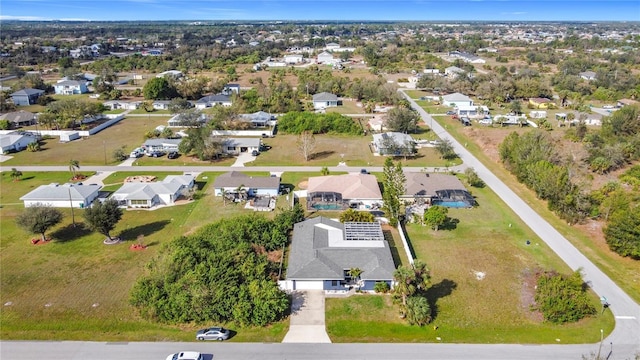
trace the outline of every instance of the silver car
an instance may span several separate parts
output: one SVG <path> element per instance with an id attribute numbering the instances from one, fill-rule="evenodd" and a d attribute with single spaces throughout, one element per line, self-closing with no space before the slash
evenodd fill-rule
<path id="1" fill-rule="evenodd" d="M 222 327 L 212 327 L 210 328 L 202 329 L 197 331 L 196 338 L 198 340 L 215 340 L 220 341 L 228 339 L 230 334 L 229 330 Z"/>

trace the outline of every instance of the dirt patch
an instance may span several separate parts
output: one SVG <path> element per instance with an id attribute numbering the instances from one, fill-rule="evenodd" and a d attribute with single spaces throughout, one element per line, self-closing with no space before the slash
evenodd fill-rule
<path id="1" fill-rule="evenodd" d="M 302 181 L 297 185 L 298 189 L 305 190 L 308 188 L 308 181 L 304 180 L 306 181 Z"/>
<path id="2" fill-rule="evenodd" d="M 124 181 L 125 183 L 134 182 L 143 182 L 143 183 L 156 181 L 157 177 L 156 176 L 148 175 L 145 175 L 141 176 L 132 176 L 126 177 Z"/>
<path id="3" fill-rule="evenodd" d="M 529 269 L 525 269 L 521 275 L 522 286 L 520 296 L 520 305 L 523 310 L 523 312 L 530 320 L 538 323 L 542 323 L 544 319 L 543 314 L 538 311 L 532 311 L 531 309 L 535 304 L 535 293 L 539 271 Z"/>

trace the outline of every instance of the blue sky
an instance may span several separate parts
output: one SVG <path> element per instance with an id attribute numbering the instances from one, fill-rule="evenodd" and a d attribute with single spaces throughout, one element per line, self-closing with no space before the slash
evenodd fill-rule
<path id="1" fill-rule="evenodd" d="M 503 0 L 418 0 L 414 1 L 372 0 L 198 0 L 1 0 L 0 5 L 0 20 L 18 19 L 23 20 L 373 20 L 473 20 L 554 21 L 559 20 L 592 21 L 640 21 L 640 0 L 549 0 L 527 1 Z"/>

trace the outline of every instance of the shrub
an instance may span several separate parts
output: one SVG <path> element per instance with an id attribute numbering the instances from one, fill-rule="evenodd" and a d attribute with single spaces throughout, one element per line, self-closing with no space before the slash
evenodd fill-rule
<path id="1" fill-rule="evenodd" d="M 556 324 L 560 324 L 570 322 L 575 322 L 587 316 L 596 314 L 596 310 L 590 301 L 587 292 L 587 285 L 583 282 L 580 271 L 576 271 L 572 275 L 568 276 L 552 272 L 546 272 L 541 274 L 537 280 L 537 284 L 535 298 L 536 305 L 534 309 L 542 312 L 545 320 Z"/>
<path id="2" fill-rule="evenodd" d="M 374 291 L 377 293 L 388 293 L 390 289 L 390 287 L 388 283 L 386 282 L 376 282 L 374 285 Z"/>
<path id="3" fill-rule="evenodd" d="M 350 134 L 354 135 L 361 134 L 363 130 L 359 124 L 349 117 L 336 113 L 318 114 L 306 112 L 290 112 L 278 118 L 278 127 L 281 132 L 292 134 L 300 134 L 306 131 L 311 131 L 315 134 Z"/>

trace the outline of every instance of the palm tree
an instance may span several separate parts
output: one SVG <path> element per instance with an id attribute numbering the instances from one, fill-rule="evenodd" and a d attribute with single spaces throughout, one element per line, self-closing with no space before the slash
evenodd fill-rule
<path id="1" fill-rule="evenodd" d="M 415 271 L 409 268 L 401 266 L 393 273 L 395 284 L 393 291 L 396 295 L 400 296 L 402 303 L 402 307 L 403 315 L 405 310 L 407 298 L 416 292 L 415 279 Z"/>
<path id="2" fill-rule="evenodd" d="M 13 180 L 14 181 L 18 181 L 23 175 L 23 173 L 15 168 L 11 168 L 11 173 L 10 175 Z"/>
<path id="3" fill-rule="evenodd" d="M 69 169 L 74 179 L 76 178 L 76 169 L 77 171 L 80 167 L 79 162 L 78 160 L 71 159 L 69 162 Z"/>
<path id="4" fill-rule="evenodd" d="M 359 268 L 355 267 L 357 268 L 350 268 L 348 271 L 348 275 L 352 278 L 352 282 L 358 283 L 359 278 L 363 271 Z"/>

